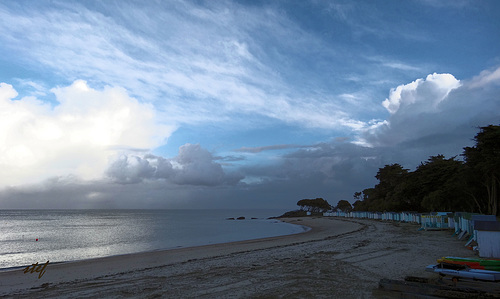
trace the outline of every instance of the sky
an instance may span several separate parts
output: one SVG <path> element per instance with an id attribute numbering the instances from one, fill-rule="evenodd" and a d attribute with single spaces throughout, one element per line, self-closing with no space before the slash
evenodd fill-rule
<path id="1" fill-rule="evenodd" d="M 43 209 L 134 208 L 157 209 L 268 208 L 294 209 L 299 199 L 323 197 L 332 205 L 343 199 L 353 202 L 353 193 L 376 185 L 375 176 L 379 168 L 395 163 L 412 170 L 431 156 L 441 154 L 459 159 L 464 147 L 471 146 L 478 127 L 500 123 L 500 2 L 495 0 L 317 1 L 125 1 L 12 1 L 0 0 L 0 209 Z"/>

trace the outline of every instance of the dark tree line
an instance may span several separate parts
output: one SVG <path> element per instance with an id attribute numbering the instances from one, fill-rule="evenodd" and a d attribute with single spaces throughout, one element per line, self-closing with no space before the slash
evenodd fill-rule
<path id="1" fill-rule="evenodd" d="M 462 211 L 496 215 L 500 217 L 500 126 L 488 125 L 490 126 L 480 128 L 480 132 L 474 137 L 475 147 L 464 147 L 463 161 L 458 160 L 454 157 L 446 159 L 443 155 L 431 156 L 427 161 L 423 162 L 412 172 L 398 164 L 387 165 L 379 170 L 375 176 L 380 182 L 373 187 L 354 194 L 355 202 L 353 206 L 356 211 L 415 211 L 420 212 L 443 211 Z"/>
<path id="2" fill-rule="evenodd" d="M 345 212 L 351 212 L 353 209 L 351 204 L 346 200 L 340 200 L 337 204 L 337 206 L 331 210 L 335 211 L 339 211 L 338 210 Z"/>
<path id="3" fill-rule="evenodd" d="M 322 198 L 317 198 L 315 199 L 303 199 L 298 201 L 297 204 L 300 208 L 300 211 L 309 212 L 318 214 L 319 213 L 323 213 L 329 211 L 334 211 L 341 210 L 339 211 L 349 212 L 353 210 L 351 204 L 346 200 L 340 200 L 336 206 L 330 205 L 327 201 Z"/>
<path id="4" fill-rule="evenodd" d="M 331 210 L 331 206 L 327 201 L 322 198 L 318 198 L 314 199 L 303 199 L 298 201 L 297 204 L 300 208 L 302 210 L 307 211 L 313 213 L 323 213 L 329 210 Z"/>

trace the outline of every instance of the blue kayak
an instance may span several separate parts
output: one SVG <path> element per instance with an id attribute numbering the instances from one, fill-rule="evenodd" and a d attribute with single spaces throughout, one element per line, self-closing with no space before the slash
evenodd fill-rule
<path id="1" fill-rule="evenodd" d="M 500 272 L 496 271 L 485 270 L 465 268 L 463 269 L 452 269 L 443 267 L 440 265 L 430 265 L 426 267 L 426 271 L 431 272 L 437 273 L 441 275 L 451 276 L 459 278 L 465 278 L 477 280 L 492 281 L 500 281 Z"/>

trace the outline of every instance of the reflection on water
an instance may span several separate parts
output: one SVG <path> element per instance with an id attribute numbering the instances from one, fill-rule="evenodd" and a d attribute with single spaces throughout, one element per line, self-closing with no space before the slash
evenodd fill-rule
<path id="1" fill-rule="evenodd" d="M 40 210 L 0 210 L 0 268 L 19 267 L 31 264 L 33 261 L 48 260 L 52 262 L 77 260 L 146 251 L 217 243 L 250 239 L 297 233 L 303 231 L 302 227 L 265 219 L 268 217 L 282 214 L 284 210 Z M 230 221 L 225 218 L 244 216 L 248 219 Z"/>

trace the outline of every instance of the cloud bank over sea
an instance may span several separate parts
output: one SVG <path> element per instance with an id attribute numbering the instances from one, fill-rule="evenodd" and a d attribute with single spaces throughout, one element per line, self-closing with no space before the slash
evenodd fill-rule
<path id="1" fill-rule="evenodd" d="M 334 203 L 342 199 L 352 200 L 353 193 L 375 185 L 377 169 L 396 162 L 411 169 L 432 155 L 442 154 L 448 157 L 460 155 L 481 126 L 500 123 L 500 57 L 497 50 L 500 45 L 498 13 L 500 6 L 496 1 L 444 3 L 437 5 L 428 1 L 391 1 L 384 3 L 335 1 L 326 3 L 311 1 L 248 4 L 232 1 L 199 3 L 182 1 L 139 3 L 132 1 L 89 2 L 85 1 L 53 2 L 43 0 L 29 5 L 25 2 L 1 3 L 0 72 L 0 208 L 198 208 L 215 207 L 256 208 L 293 207 L 298 199 L 322 197 Z"/>

